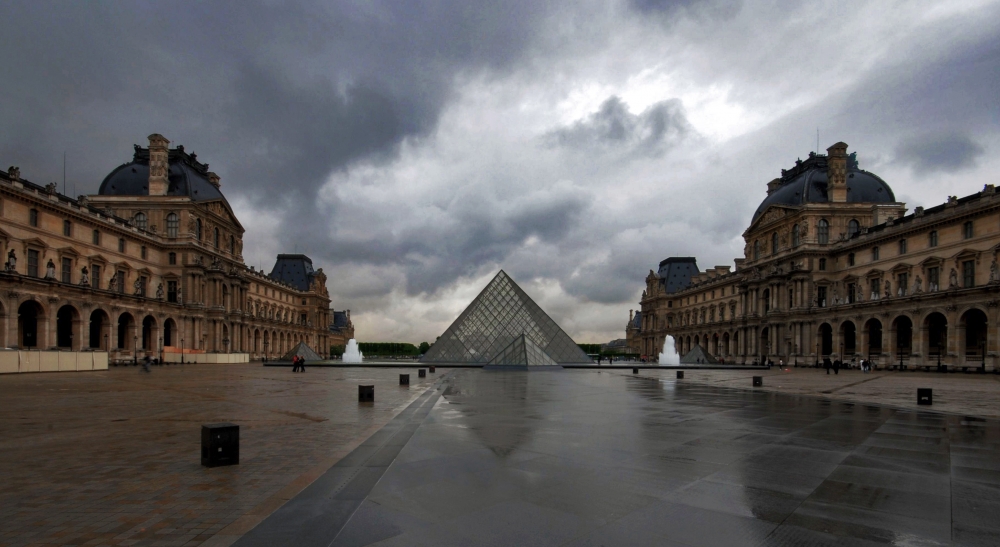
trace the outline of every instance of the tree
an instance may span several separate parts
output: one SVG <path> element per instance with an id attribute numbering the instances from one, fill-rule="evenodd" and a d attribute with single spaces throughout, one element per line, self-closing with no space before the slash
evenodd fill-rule
<path id="1" fill-rule="evenodd" d="M 424 341 L 419 344 L 419 346 L 418 350 L 420 354 L 426 354 L 429 349 L 430 349 L 430 345 L 428 342 Z"/>

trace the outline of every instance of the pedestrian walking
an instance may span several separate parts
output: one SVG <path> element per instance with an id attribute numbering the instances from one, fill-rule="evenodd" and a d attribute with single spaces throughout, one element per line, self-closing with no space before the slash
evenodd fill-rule
<path id="1" fill-rule="evenodd" d="M 826 371 L 826 374 L 829 375 L 830 373 L 831 366 L 831 362 L 829 358 L 824 358 L 824 367 Z"/>
<path id="2" fill-rule="evenodd" d="M 147 373 L 151 373 L 150 366 L 150 358 L 147 354 L 144 358 L 142 366 L 143 370 Z"/>
<path id="3" fill-rule="evenodd" d="M 839 374 L 839 370 L 841 367 L 842 362 L 838 359 L 833 361 L 833 367 L 834 373 L 835 375 Z"/>
<path id="4" fill-rule="evenodd" d="M 299 357 L 298 355 L 294 355 L 292 359 L 293 367 L 292 372 L 298 372 L 299 364 Z"/>
<path id="5" fill-rule="evenodd" d="M 306 362 L 304 357 L 300 356 L 299 359 L 299 366 L 300 372 L 305 372 L 305 368 Z"/>

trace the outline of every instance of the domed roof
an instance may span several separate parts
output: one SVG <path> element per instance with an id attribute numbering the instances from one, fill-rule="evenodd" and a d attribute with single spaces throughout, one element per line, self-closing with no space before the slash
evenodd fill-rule
<path id="1" fill-rule="evenodd" d="M 830 201 L 828 195 L 827 156 L 811 153 L 807 161 L 797 161 L 795 167 L 790 170 L 782 170 L 780 186 L 770 192 L 754 213 L 752 221 L 756 221 L 758 217 L 772 205 L 800 206 L 809 203 L 826 203 Z M 859 169 L 855 153 L 850 153 L 847 159 L 847 203 L 891 203 L 896 201 L 893 191 L 878 175 Z"/>
<path id="2" fill-rule="evenodd" d="M 186 153 L 182 145 L 169 151 L 168 189 L 167 196 L 188 196 L 194 201 L 206 201 L 224 198 L 219 188 L 209 180 L 208 164 L 202 164 L 196 160 L 196 155 Z M 149 149 L 135 145 L 135 154 L 132 162 L 121 165 L 112 171 L 101 184 L 98 194 L 110 196 L 148 196 L 149 162 Z"/>

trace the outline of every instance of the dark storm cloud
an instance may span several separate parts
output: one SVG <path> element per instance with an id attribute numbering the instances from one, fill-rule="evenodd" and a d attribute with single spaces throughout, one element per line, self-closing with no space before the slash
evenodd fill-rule
<path id="1" fill-rule="evenodd" d="M 552 131 L 546 136 L 550 143 L 572 148 L 578 148 L 590 151 L 596 149 L 623 150 L 646 154 L 658 154 L 678 144 L 694 131 L 686 117 L 682 103 L 676 98 L 655 103 L 639 114 L 632 114 L 625 103 L 615 95 L 605 100 L 597 111 L 567 127 Z"/>
<path id="2" fill-rule="evenodd" d="M 0 121 L 7 129 L 0 138 L 0 155 L 20 163 L 24 176 L 46 180 L 62 170 L 51 159 L 68 150 L 74 175 L 91 192 L 107 172 L 129 157 L 129 145 L 156 131 L 199 152 L 228 181 L 238 181 L 239 186 L 227 186 L 227 193 L 263 199 L 259 192 L 280 180 L 283 187 L 301 195 L 299 205 L 307 205 L 326 174 L 360 158 L 389 157 L 403 138 L 426 135 L 435 125 L 458 73 L 486 69 L 504 71 L 530 48 L 548 10 L 546 3 L 529 1 L 480 6 L 473 10 L 462 2 L 381 2 L 290 4 L 263 2 L 97 3 L 6 2 L 0 8 L 0 18 L 12 24 L 0 36 L 0 62 L 8 75 Z"/>
<path id="3" fill-rule="evenodd" d="M 729 0 L 629 0 L 630 7 L 643 15 L 656 15 L 671 18 L 681 14 L 702 18 L 709 18 L 713 19 L 720 18 L 728 19 L 739 13 L 743 5 L 743 1 Z"/>
<path id="4" fill-rule="evenodd" d="M 940 172 L 965 170 L 975 167 L 978 159 L 984 152 L 984 148 L 966 135 L 946 134 L 928 134 L 909 139 L 901 143 L 896 150 L 896 161 L 910 166 L 917 174 L 930 174 Z"/>

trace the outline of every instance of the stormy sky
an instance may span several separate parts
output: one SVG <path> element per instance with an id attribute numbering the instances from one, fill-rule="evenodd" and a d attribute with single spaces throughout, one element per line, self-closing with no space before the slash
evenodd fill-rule
<path id="1" fill-rule="evenodd" d="M 41 184 L 62 180 L 62 154 L 68 158 L 68 194 L 94 193 L 109 170 L 131 159 L 132 146 L 154 131 L 194 152 L 222 177 L 222 189 L 246 227 L 245 260 L 269 270 L 277 252 L 304 252 L 327 273 L 335 309 L 351 308 L 360 341 L 433 341 L 500 268 L 505 270 L 580 343 L 623 338 L 629 309 L 637 308 L 647 272 L 666 256 L 697 256 L 700 268 L 729 264 L 743 253 L 742 233 L 772 178 L 812 151 L 843 140 L 857 153 L 861 167 L 882 176 L 909 207 L 937 205 L 949 195 L 967 195 L 998 181 L 1000 133 L 1000 3 L 958 0 L 836 3 L 697 0 L 414 2 L 49 2 L 0 2 L 0 90 L 0 164 L 19 166 L 23 177 Z"/>

